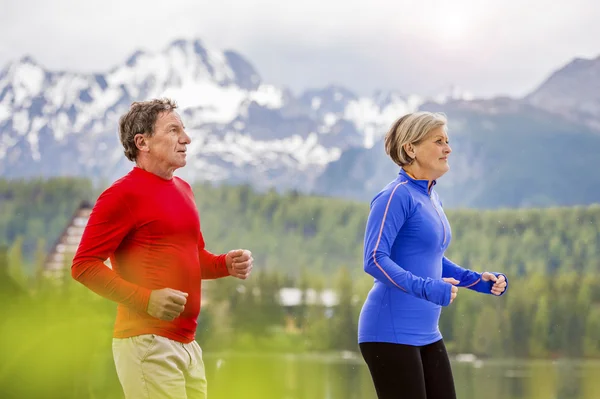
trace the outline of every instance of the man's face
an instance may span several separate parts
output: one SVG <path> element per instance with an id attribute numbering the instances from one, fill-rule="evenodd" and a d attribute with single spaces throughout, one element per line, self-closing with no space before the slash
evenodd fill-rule
<path id="1" fill-rule="evenodd" d="M 153 136 L 146 138 L 148 156 L 148 160 L 162 170 L 166 172 L 171 172 L 186 165 L 186 146 L 191 143 L 191 138 L 186 133 L 182 122 L 179 116 L 174 110 L 170 112 L 164 112 L 159 115 L 155 123 Z"/>

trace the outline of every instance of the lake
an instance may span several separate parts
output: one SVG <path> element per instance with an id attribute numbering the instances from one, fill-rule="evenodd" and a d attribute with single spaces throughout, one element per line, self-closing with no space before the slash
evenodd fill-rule
<path id="1" fill-rule="evenodd" d="M 210 399 L 376 399 L 367 367 L 358 355 L 350 353 L 343 355 L 289 355 L 204 353 L 204 359 L 208 381 Z M 464 356 L 452 359 L 458 399 L 600 399 L 600 361 L 567 361 L 480 360 Z M 36 398 L 121 399 L 122 395 L 110 355 L 103 351 L 91 364 L 92 369 L 82 370 L 72 369 L 68 373 L 56 369 L 58 356 L 48 360 L 43 369 L 34 370 L 31 366 L 23 370 L 29 377 L 26 382 L 17 376 L 9 380 L 5 379 L 0 389 L 2 399 L 23 398 Z"/>
<path id="2" fill-rule="evenodd" d="M 368 371 L 361 358 L 356 356 L 280 355 L 217 355 L 205 354 L 205 363 L 209 385 L 209 399 L 376 399 Z M 520 361 L 500 360 L 481 361 L 464 356 L 460 359 L 452 358 L 458 399 L 600 399 L 600 362 L 566 361 Z"/>

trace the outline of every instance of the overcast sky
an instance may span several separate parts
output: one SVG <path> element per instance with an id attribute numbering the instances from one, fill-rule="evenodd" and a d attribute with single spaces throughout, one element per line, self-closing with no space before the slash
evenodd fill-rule
<path id="1" fill-rule="evenodd" d="M 553 71 L 576 57 L 595 58 L 600 55 L 600 6 L 596 0 L 334 0 L 212 0 L 173 0 L 156 2 L 141 0 L 0 0 L 0 67 L 27 54 L 50 69 L 103 72 L 125 60 L 135 50 L 159 51 L 175 38 L 201 39 L 207 47 L 236 50 L 249 59 L 266 82 L 289 87 L 296 91 L 333 84 L 340 84 L 360 94 L 371 94 L 375 89 L 399 90 L 405 93 L 434 94 L 454 84 L 478 96 L 506 95 L 520 96 L 535 88 Z"/>

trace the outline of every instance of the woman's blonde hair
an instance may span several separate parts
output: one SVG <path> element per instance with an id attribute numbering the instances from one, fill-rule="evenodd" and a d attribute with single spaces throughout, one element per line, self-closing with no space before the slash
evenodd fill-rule
<path id="1" fill-rule="evenodd" d="M 396 120 L 387 133 L 384 140 L 386 154 L 390 156 L 393 161 L 401 167 L 410 164 L 415 160 L 406 153 L 404 147 L 405 144 L 419 144 L 429 132 L 436 128 L 446 126 L 447 120 L 445 113 L 437 113 L 421 111 L 404 115 Z"/>

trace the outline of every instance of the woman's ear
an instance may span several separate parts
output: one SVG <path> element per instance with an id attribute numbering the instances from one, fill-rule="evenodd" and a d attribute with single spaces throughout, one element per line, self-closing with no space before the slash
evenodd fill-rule
<path id="1" fill-rule="evenodd" d="M 413 145 L 409 143 L 405 143 L 403 147 L 405 151 L 408 156 L 414 159 L 416 154 L 415 153 L 415 149 Z"/>

